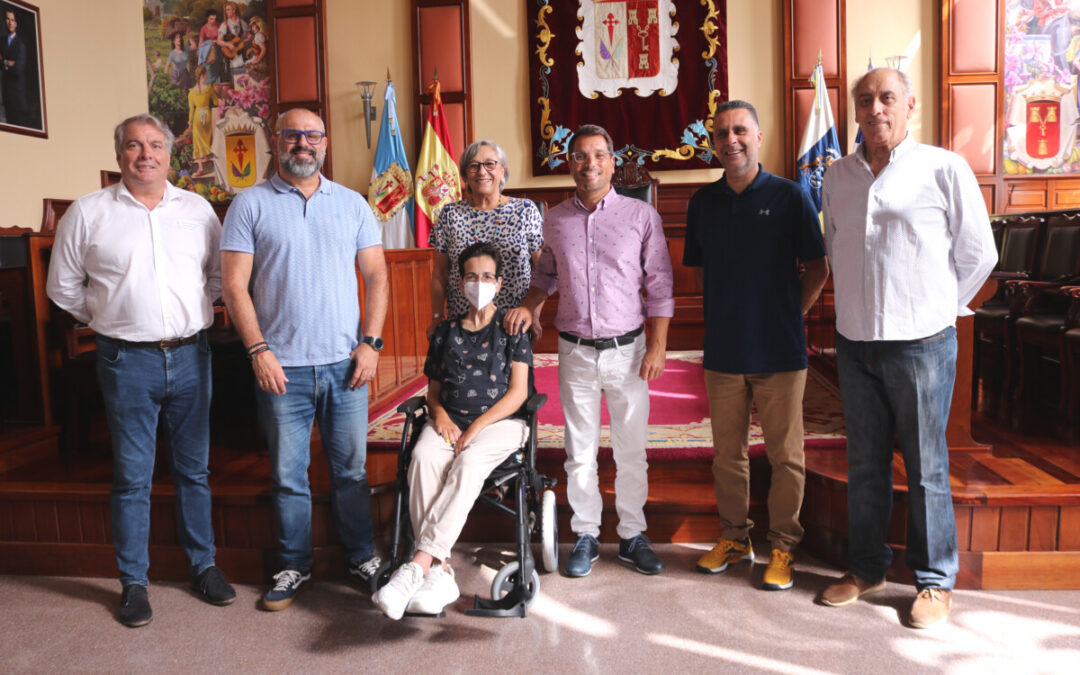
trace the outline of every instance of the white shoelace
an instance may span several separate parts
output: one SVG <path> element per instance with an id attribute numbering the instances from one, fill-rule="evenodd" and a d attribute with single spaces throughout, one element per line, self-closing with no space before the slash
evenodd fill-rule
<path id="1" fill-rule="evenodd" d="M 293 570 L 284 570 L 276 574 L 273 577 L 276 583 L 273 589 L 275 591 L 284 591 L 295 585 L 299 584 L 303 576 L 299 571 Z"/>
<path id="2" fill-rule="evenodd" d="M 358 571 L 365 576 L 369 577 L 375 574 L 381 565 L 382 561 L 378 556 L 373 556 L 372 558 L 356 567 L 353 572 Z"/>

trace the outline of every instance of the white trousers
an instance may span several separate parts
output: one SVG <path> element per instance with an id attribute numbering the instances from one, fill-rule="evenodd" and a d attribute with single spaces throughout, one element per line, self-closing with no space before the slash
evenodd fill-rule
<path id="1" fill-rule="evenodd" d="M 649 411 L 649 384 L 638 376 L 646 348 L 645 335 L 641 334 L 631 344 L 600 350 L 559 339 L 559 389 L 565 421 L 567 496 L 572 509 L 571 530 L 578 535 L 599 536 L 603 503 L 599 489 L 597 456 L 601 425 L 601 395 L 605 396 L 611 423 L 611 437 L 616 468 L 615 489 L 615 506 L 619 518 L 617 532 L 621 539 L 630 539 L 646 530 L 644 508 L 648 493 L 646 447 Z"/>
<path id="2" fill-rule="evenodd" d="M 448 559 L 470 511 L 491 471 L 526 442 L 530 430 L 521 419 L 504 419 L 483 429 L 466 449 L 455 457 L 452 445 L 443 440 L 429 421 L 419 436 L 408 471 L 409 507 L 417 548 L 442 561 Z"/>

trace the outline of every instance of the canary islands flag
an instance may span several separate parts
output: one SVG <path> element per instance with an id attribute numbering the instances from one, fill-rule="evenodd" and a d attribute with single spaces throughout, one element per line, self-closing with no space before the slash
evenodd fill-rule
<path id="1" fill-rule="evenodd" d="M 810 80 L 815 90 L 814 101 L 805 129 L 796 161 L 797 181 L 807 189 L 820 215 L 821 207 L 821 190 L 823 178 L 828 166 L 841 157 L 835 124 L 824 81 L 822 65 L 819 63 L 813 70 Z"/>
<path id="2" fill-rule="evenodd" d="M 406 156 L 396 113 L 396 94 L 392 82 L 388 81 L 386 86 L 383 114 L 368 195 L 369 203 L 381 224 L 383 248 L 388 249 L 415 247 L 412 225 L 413 201 L 413 179 Z"/>
<path id="3" fill-rule="evenodd" d="M 417 162 L 416 195 L 416 242 L 418 247 L 427 247 L 430 232 L 442 207 L 461 198 L 461 185 L 458 167 L 451 151 L 452 146 L 441 99 L 440 86 L 437 80 L 432 85 L 433 95 L 419 157 Z"/>

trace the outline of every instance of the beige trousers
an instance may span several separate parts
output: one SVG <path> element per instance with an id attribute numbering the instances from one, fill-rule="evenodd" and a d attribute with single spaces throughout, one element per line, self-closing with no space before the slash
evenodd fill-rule
<path id="1" fill-rule="evenodd" d="M 425 425 L 414 449 L 408 473 L 410 515 L 418 549 L 441 561 L 448 558 L 486 479 L 493 469 L 524 444 L 530 432 L 524 421 L 517 419 L 504 419 L 483 429 L 466 449 L 455 457 L 452 445 L 442 439 L 430 422 Z"/>
<path id="2" fill-rule="evenodd" d="M 747 539 L 754 522 L 748 518 L 750 475 L 748 449 L 751 403 L 756 403 L 772 473 L 767 502 L 770 522 L 767 537 L 775 548 L 791 552 L 802 538 L 804 530 L 799 521 L 805 482 L 802 403 L 806 378 L 806 369 L 795 371 L 759 374 L 731 374 L 705 370 L 705 382 L 709 403 L 715 455 L 712 467 L 717 506 L 723 529 L 722 536 L 728 539 Z"/>

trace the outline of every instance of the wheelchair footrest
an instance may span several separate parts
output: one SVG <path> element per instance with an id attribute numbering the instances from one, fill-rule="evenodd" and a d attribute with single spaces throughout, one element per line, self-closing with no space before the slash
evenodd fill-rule
<path id="1" fill-rule="evenodd" d="M 473 608 L 467 609 L 464 614 L 471 616 L 504 617 L 513 617 L 526 618 L 526 601 L 519 589 L 515 589 L 499 600 L 490 600 L 482 598 L 478 595 L 475 596 Z"/>

